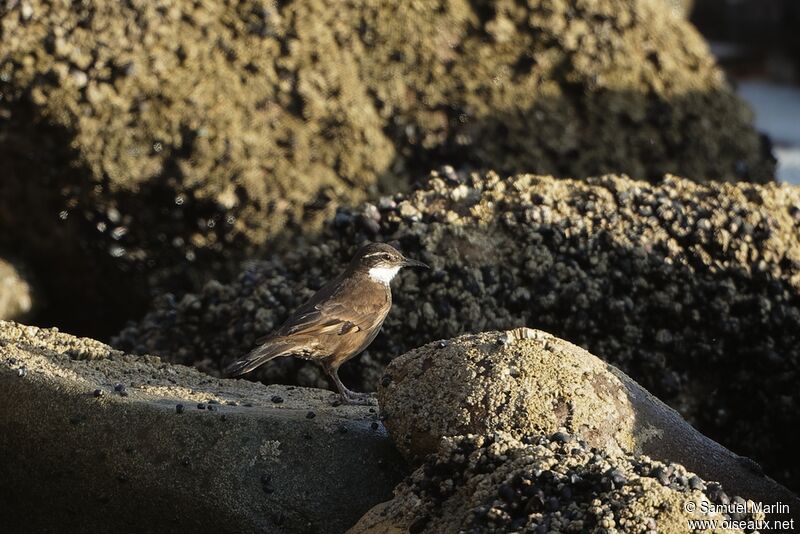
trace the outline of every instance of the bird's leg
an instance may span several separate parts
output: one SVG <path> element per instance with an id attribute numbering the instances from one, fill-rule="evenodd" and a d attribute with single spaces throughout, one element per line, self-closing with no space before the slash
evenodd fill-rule
<path id="1" fill-rule="evenodd" d="M 338 368 L 335 368 L 325 365 L 325 370 L 334 382 L 340 394 L 342 402 L 346 404 L 350 404 L 369 405 L 373 404 L 373 395 L 366 393 L 360 393 L 352 391 L 345 387 L 338 376 Z"/>

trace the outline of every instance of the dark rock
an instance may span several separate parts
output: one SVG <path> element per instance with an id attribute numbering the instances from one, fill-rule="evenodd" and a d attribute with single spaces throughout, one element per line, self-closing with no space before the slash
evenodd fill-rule
<path id="1" fill-rule="evenodd" d="M 565 443 L 569 442 L 572 438 L 572 436 L 564 432 L 557 432 L 552 435 L 551 439 L 554 441 L 561 443 Z"/>
<path id="2" fill-rule="evenodd" d="M 705 485 L 702 479 L 696 476 L 692 476 L 689 480 L 689 487 L 694 490 L 698 490 L 703 491 L 705 490 Z"/>
<path id="3" fill-rule="evenodd" d="M 227 274 L 235 261 L 263 250 L 267 242 L 287 243 L 300 226 L 307 235 L 342 202 L 358 202 L 379 186 L 403 190 L 418 171 L 448 164 L 581 177 L 621 171 L 657 182 L 668 171 L 702 179 L 772 181 L 773 162 L 763 151 L 747 108 L 727 85 L 700 35 L 658 1 L 605 0 L 583 4 L 562 0 L 513 8 L 500 4 L 484 10 L 467 3 L 332 5 L 316 2 L 176 4 L 168 8 L 147 3 L 104 2 L 102 9 L 30 0 L 14 3 L 0 13 L 5 38 L 0 73 L 0 155 L 5 177 L 0 183 L 0 246 L 15 247 L 39 274 L 52 314 L 65 329 L 105 333 L 143 310 L 153 294 L 200 288 L 212 273 Z M 424 214 L 400 203 L 405 222 L 424 221 Z M 449 185 L 460 182 L 458 171 L 443 166 L 442 175 Z M 384 221 L 366 217 L 365 233 L 384 229 Z"/>
<path id="4" fill-rule="evenodd" d="M 340 373 L 348 387 L 366 392 L 377 387 L 387 362 L 419 344 L 470 332 L 534 325 L 580 345 L 614 363 L 710 437 L 763 465 L 767 473 L 796 487 L 800 478 L 800 461 L 793 451 L 800 447 L 800 438 L 780 430 L 800 425 L 800 378 L 795 363 L 800 357 L 800 224 L 790 213 L 800 206 L 800 188 L 718 184 L 700 185 L 670 176 L 657 186 L 612 175 L 579 181 L 524 175 L 506 178 L 492 174 L 465 175 L 463 183 L 454 186 L 437 175 L 407 197 L 423 215 L 423 222 L 407 224 L 394 208 L 382 212 L 380 240 L 400 242 L 403 253 L 432 265 L 431 271 L 402 272 L 393 284 L 394 306 L 379 336 L 364 354 L 343 366 Z M 281 258 L 253 264 L 230 284 L 212 283 L 196 296 L 202 300 L 201 313 L 182 314 L 166 296 L 158 300 L 150 314 L 114 339 L 119 348 L 163 355 L 171 361 L 195 365 L 215 375 L 234 358 L 251 350 L 257 337 L 268 333 L 327 280 L 335 276 L 367 234 L 327 227 L 318 244 L 299 248 Z M 331 387 L 317 364 L 282 358 L 260 368 L 251 374 L 262 381 Z M 640 216 L 634 206 L 647 203 L 658 206 L 651 217 Z M 450 214 L 454 223 L 424 222 L 439 211 Z M 761 238 L 747 233 L 745 222 L 770 229 Z M 468 276 L 481 288 L 477 295 L 466 291 L 463 284 Z M 696 232 L 696 220 L 708 219 L 713 230 Z M 511 231 L 501 222 L 511 215 L 519 225 Z M 750 189 L 758 191 L 761 202 L 752 202 Z M 245 273 L 256 278 L 254 284 L 244 284 Z M 674 215 L 662 216 L 667 207 Z"/>
<path id="5" fill-rule="evenodd" d="M 582 440 L 556 441 L 540 436 L 529 436 L 525 443 L 514 439 L 502 432 L 489 436 L 461 436 L 444 440 L 437 452 L 398 487 L 392 500 L 377 506 L 362 518 L 349 532 L 356 534 L 415 531 L 421 533 L 456 532 L 559 532 L 684 532 L 689 519 L 730 519 L 719 513 L 708 514 L 686 512 L 686 502 L 700 503 L 713 497 L 699 490 L 679 489 L 662 485 L 651 473 L 668 468 L 682 476 L 689 473 L 680 464 L 663 464 L 644 456 L 597 451 Z M 744 513 L 740 519 L 754 521 L 756 514 Z M 613 473 L 614 485 L 608 486 L 606 473 Z"/>

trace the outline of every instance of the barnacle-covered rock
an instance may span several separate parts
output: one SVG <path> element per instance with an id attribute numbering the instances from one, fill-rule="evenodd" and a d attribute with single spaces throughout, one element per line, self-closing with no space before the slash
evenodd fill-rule
<path id="1" fill-rule="evenodd" d="M 677 16 L 683 17 L 688 19 L 692 13 L 693 7 L 694 9 L 695 0 L 665 0 L 668 8 Z M 644 0 L 647 1 L 665 1 L 663 0 Z"/>
<path id="2" fill-rule="evenodd" d="M 140 311 L 152 288 L 198 287 L 210 271 L 226 272 L 228 260 L 241 258 L 275 238 L 312 230 L 338 203 L 360 201 L 380 186 L 393 191 L 403 189 L 414 173 L 446 161 L 506 171 L 552 173 L 580 177 L 605 172 L 625 172 L 655 181 L 668 171 L 698 179 L 771 181 L 773 163 L 763 152 L 748 109 L 729 88 L 698 32 L 658 2 L 642 0 L 547 0 L 523 6 L 511 0 L 329 3 L 313 0 L 273 3 L 256 0 L 172 4 L 106 1 L 88 4 L 28 0 L 10 3 L 0 11 L 3 50 L 0 63 L 0 159 L 5 177 L 0 184 L 0 243 L 16 247 L 41 269 L 51 305 L 60 312 L 61 326 L 86 332 L 102 330 Z"/>
<path id="3" fill-rule="evenodd" d="M 380 384 L 378 398 L 382 417 L 396 445 L 411 462 L 415 463 L 436 450 L 442 438 L 468 434 L 485 435 L 506 432 L 520 439 L 530 435 L 553 435 L 563 429 L 581 436 L 592 447 L 608 454 L 628 453 L 645 454 L 656 460 L 679 463 L 706 479 L 719 481 L 730 491 L 759 502 L 785 501 L 800 510 L 800 501 L 792 493 L 761 472 L 758 464 L 731 451 L 698 432 L 675 412 L 619 370 L 577 346 L 538 330 L 519 328 L 510 331 L 463 335 L 443 343 L 434 342 L 404 354 L 390 363 Z"/>
<path id="4" fill-rule="evenodd" d="M 355 210 L 340 210 L 314 243 L 298 247 L 281 257 L 250 263 L 230 284 L 210 283 L 201 292 L 180 298 L 163 296 L 146 317 L 122 331 L 114 343 L 136 353 L 155 353 L 214 372 L 252 348 L 256 338 L 267 333 L 340 269 L 363 240 L 395 241 L 404 253 L 432 265 L 432 270 L 402 272 L 393 284 L 394 306 L 378 337 L 365 354 L 341 367 L 348 387 L 374 389 L 389 359 L 421 344 L 465 333 L 525 326 L 538 328 L 579 345 L 623 370 L 705 433 L 730 448 L 757 460 L 776 478 L 791 485 L 800 479 L 800 465 L 793 452 L 800 442 L 782 430 L 798 423 L 800 394 L 796 364 L 800 351 L 800 189 L 786 185 L 698 184 L 670 176 L 657 186 L 617 175 L 581 180 L 562 180 L 541 176 L 466 175 L 447 167 L 410 194 L 390 196 Z M 324 375 L 311 363 L 286 359 L 267 364 L 253 375 L 267 381 L 325 385 Z"/>
<path id="5" fill-rule="evenodd" d="M 689 520 L 742 521 L 742 527 L 709 529 L 717 533 L 751 532 L 755 521 L 765 516 L 754 511 L 739 513 L 702 513 L 701 507 L 707 510 L 735 503 L 745 508 L 753 503 L 738 497 L 728 496 L 719 484 L 706 482 L 679 464 L 658 462 L 647 457 L 595 449 L 576 436 L 561 432 L 548 437 L 534 436 L 518 439 L 503 433 L 481 436 L 468 435 L 449 439 L 397 488 L 393 499 L 374 508 L 349 530 L 349 534 L 401 532 L 429 533 L 448 532 L 488 533 L 493 532 L 657 532 L 681 534 L 692 530 Z"/>
<path id="6" fill-rule="evenodd" d="M 635 408 L 622 377 L 615 375 L 610 366 L 582 349 L 539 330 L 520 328 L 511 331 L 468 334 L 442 342 L 433 342 L 395 358 L 387 367 L 379 385 L 378 398 L 385 424 L 401 452 L 413 463 L 436 451 L 442 437 L 470 434 L 487 435 L 503 430 L 517 436 L 535 434 L 551 434 L 563 427 L 582 434 L 590 445 L 611 452 L 634 451 L 659 433 L 652 428 L 640 436 Z"/>

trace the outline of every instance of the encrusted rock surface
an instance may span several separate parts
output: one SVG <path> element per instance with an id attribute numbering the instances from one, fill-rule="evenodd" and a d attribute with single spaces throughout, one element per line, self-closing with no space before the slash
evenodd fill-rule
<path id="1" fill-rule="evenodd" d="M 34 289 L 29 279 L 29 273 L 24 272 L 15 262 L 10 262 L 0 256 L 0 320 L 22 320 L 28 318 L 33 311 L 35 304 Z"/>
<path id="2" fill-rule="evenodd" d="M 615 175 L 580 181 L 528 175 L 502 178 L 494 174 L 469 176 L 446 168 L 412 193 L 384 198 L 355 210 L 341 210 L 325 229 L 317 245 L 300 246 L 279 258 L 250 263 L 232 284 L 210 283 L 200 293 L 160 299 L 147 317 L 123 331 L 115 343 L 136 353 L 157 353 L 174 361 L 196 365 L 214 372 L 251 348 L 255 339 L 269 331 L 339 270 L 362 240 L 395 241 L 404 252 L 433 266 L 431 272 L 404 271 L 393 285 L 395 305 L 372 348 L 342 368 L 348 386 L 374 389 L 387 361 L 415 346 L 467 332 L 527 326 L 540 328 L 579 345 L 622 369 L 706 434 L 734 450 L 757 460 L 776 478 L 798 488 L 800 465 L 794 453 L 800 442 L 782 429 L 796 427 L 800 410 L 797 366 L 800 350 L 800 191 L 797 187 L 716 184 L 700 185 L 671 176 L 657 186 Z M 287 358 L 265 366 L 254 375 L 266 381 L 324 385 L 326 380 L 315 365 Z"/>
<path id="3" fill-rule="evenodd" d="M 641 448 L 642 443 L 663 433 L 640 435 L 635 411 L 624 383 L 610 371 L 610 366 L 582 349 L 539 330 L 521 328 L 510 331 L 468 334 L 452 339 L 433 342 L 395 358 L 386 368 L 378 389 L 378 398 L 382 417 L 390 434 L 402 453 L 414 463 L 437 450 L 441 437 L 471 434 L 487 435 L 500 431 L 510 432 L 519 437 L 534 434 L 551 434 L 562 427 L 582 434 L 591 446 L 612 452 L 631 451 Z"/>
<path id="4" fill-rule="evenodd" d="M 675 15 L 689 19 L 695 4 L 695 0 L 644 0 L 647 1 L 658 1 L 663 3 L 665 2 Z"/>
<path id="5" fill-rule="evenodd" d="M 760 502 L 784 501 L 798 514 L 800 502 L 791 492 L 763 474 L 757 464 L 730 451 L 695 430 L 675 412 L 617 369 L 577 346 L 538 330 L 520 328 L 511 331 L 464 335 L 447 341 L 435 342 L 409 352 L 392 361 L 380 383 L 378 393 L 381 415 L 393 440 L 406 457 L 417 463 L 428 454 L 435 452 L 442 438 L 468 434 L 491 435 L 497 432 L 507 432 L 519 439 L 531 435 L 550 435 L 563 429 L 581 436 L 592 447 L 612 455 L 623 453 L 645 454 L 659 461 L 679 463 L 706 479 L 720 481 L 729 491 Z"/>
<path id="6" fill-rule="evenodd" d="M 217 379 L 188 368 L 163 363 L 156 357 L 131 357 L 96 341 L 9 322 L 0 322 L 0 497 L 3 507 L 3 526 L 6 532 L 207 532 L 212 533 L 287 532 L 342 532 L 375 504 L 390 497 L 392 488 L 403 478 L 402 460 L 389 440 L 372 407 L 331 406 L 332 392 Z"/>
<path id="7" fill-rule="evenodd" d="M 697 179 L 770 181 L 774 167 L 752 126 L 750 112 L 727 85 L 701 37 L 687 22 L 669 13 L 662 3 L 639 0 L 546 0 L 523 7 L 509 0 L 330 4 L 314 0 L 270 4 L 256 0 L 174 4 L 106 1 L 88 4 L 27 0 L 10 3 L 0 11 L 0 158 L 5 176 L 0 185 L 0 240 L 22 251 L 41 269 L 49 267 L 46 290 L 63 326 L 83 331 L 102 330 L 138 312 L 152 289 L 188 287 L 274 237 L 280 243 L 300 225 L 306 233 L 338 202 L 363 199 L 381 184 L 394 190 L 442 161 L 512 172 L 538 172 L 580 177 L 605 172 L 623 172 L 654 180 L 669 171 Z M 78 311 L 69 305 L 78 298 L 87 304 Z"/>
<path id="8" fill-rule="evenodd" d="M 754 521 L 765 517 L 755 512 L 730 515 L 687 513 L 686 502 L 720 505 L 735 502 L 747 506 L 747 502 L 738 497 L 728 496 L 719 484 L 706 482 L 678 464 L 665 464 L 646 457 L 594 449 L 575 436 L 561 432 L 548 437 L 530 437 L 520 440 L 503 433 L 452 438 L 442 443 L 438 454 L 432 456 L 396 489 L 394 499 L 375 508 L 348 532 L 352 534 L 403 532 L 423 533 L 464 532 L 472 534 L 510 532 L 653 532 L 681 534 L 690 531 L 688 520 L 694 519 Z M 753 529 L 720 529 L 705 532 L 749 532 Z"/>

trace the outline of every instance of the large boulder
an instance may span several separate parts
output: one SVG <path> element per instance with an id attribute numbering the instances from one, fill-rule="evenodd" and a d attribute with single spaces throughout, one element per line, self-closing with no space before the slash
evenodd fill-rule
<path id="1" fill-rule="evenodd" d="M 392 438 L 404 455 L 415 463 L 437 450 L 442 438 L 470 434 L 489 436 L 502 431 L 520 439 L 533 435 L 552 435 L 562 430 L 581 436 L 589 446 L 611 455 L 644 454 L 656 460 L 681 464 L 704 479 L 718 481 L 735 494 L 760 502 L 784 501 L 794 510 L 800 510 L 800 499 L 765 475 L 756 462 L 740 456 L 704 436 L 688 424 L 676 413 L 619 370 L 577 346 L 538 330 L 522 328 L 505 332 L 491 332 L 432 343 L 398 357 L 387 368 L 378 393 L 381 415 Z"/>
<path id="2" fill-rule="evenodd" d="M 655 181 L 668 171 L 705 179 L 771 181 L 773 165 L 751 124 L 750 112 L 728 87 L 702 39 L 691 26 L 656 2 L 637 0 L 547 0 L 523 7 L 511 0 L 327 4 L 313 0 L 276 3 L 258 1 L 166 4 L 106 1 L 88 5 L 30 0 L 9 4 L 0 13 L 3 52 L 0 61 L 0 162 L 5 174 L 0 186 L 0 242 L 23 250 L 38 270 L 62 325 L 85 332 L 103 332 L 140 311 L 155 289 L 196 287 L 211 271 L 226 272 L 229 261 L 298 231 L 309 232 L 337 203 L 359 201 L 380 187 L 398 191 L 415 172 L 445 161 L 512 172 L 532 171 L 582 177 L 603 172 L 626 172 Z M 71 305 L 77 298 L 86 304 L 78 312 Z"/>
<path id="3" fill-rule="evenodd" d="M 526 326 L 538 327 L 580 345 L 622 369 L 713 439 L 762 463 L 778 479 L 798 488 L 800 467 L 795 454 L 800 438 L 783 430 L 799 424 L 800 402 L 796 362 L 800 351 L 800 189 L 789 186 L 715 183 L 702 185 L 670 176 L 657 186 L 616 175 L 579 181 L 527 175 L 502 178 L 495 174 L 469 176 L 446 169 L 410 194 L 384 198 L 377 204 L 338 212 L 315 245 L 299 246 L 280 258 L 249 263 L 237 279 L 228 284 L 212 282 L 200 292 L 177 298 L 165 295 L 143 320 L 125 329 L 116 339 L 116 345 L 137 353 L 150 352 L 213 372 L 243 354 L 340 269 L 363 240 L 395 241 L 405 253 L 432 265 L 432 271 L 404 271 L 394 285 L 395 306 L 376 341 L 364 355 L 341 368 L 348 386 L 374 389 L 388 360 L 417 345 L 463 333 Z M 253 374 L 263 380 L 324 386 L 325 378 L 314 364 L 288 359 L 269 363 Z"/>
<path id="4" fill-rule="evenodd" d="M 185 532 L 190 533 L 343 532 L 371 507 L 390 497 L 392 489 L 403 476 L 403 463 L 378 420 L 374 407 L 331 406 L 332 392 L 255 384 L 245 381 L 220 380 L 184 367 L 165 364 L 156 357 L 131 357 L 96 341 L 9 322 L 0 322 L 0 497 L 3 507 L 3 527 L 5 532 Z"/>
<path id="5" fill-rule="evenodd" d="M 391 118 L 388 131 L 397 148 L 400 159 L 413 165 L 452 162 L 508 172 L 533 172 L 581 177 L 607 172 L 622 172 L 657 181 L 666 173 L 677 173 L 701 181 L 718 180 L 767 182 L 772 180 L 772 166 L 751 126 L 751 113 L 729 89 L 706 44 L 692 26 L 672 13 L 663 0 L 543 0 L 522 5 L 512 0 L 474 0 L 453 2 L 422 2 L 406 7 L 362 8 L 358 20 L 361 42 L 354 42 L 364 77 L 380 104 L 381 116 Z"/>
<path id="6" fill-rule="evenodd" d="M 725 507 L 752 506 L 752 501 L 727 495 L 719 484 L 705 481 L 678 464 L 664 464 L 648 457 L 596 449 L 571 435 L 561 432 L 548 438 L 533 436 L 520 440 L 503 433 L 486 436 L 466 436 L 445 440 L 438 451 L 397 488 L 393 500 L 373 508 L 347 534 L 370 534 L 462 532 L 477 533 L 504 532 L 652 532 L 679 534 L 693 531 L 690 521 L 698 521 L 696 531 L 733 534 L 753 531 L 757 520 L 764 520 L 764 515 L 754 511 L 725 513 Z M 739 521 L 741 526 L 725 528 L 722 521 Z M 700 520 L 708 520 L 705 529 Z"/>
<path id="7" fill-rule="evenodd" d="M 0 190 L 0 236 L 35 259 L 39 268 L 52 270 L 58 282 L 51 284 L 54 306 L 62 306 L 62 324 L 86 331 L 113 324 L 141 309 L 150 287 L 189 285 L 206 270 L 220 269 L 225 258 L 279 233 L 288 219 L 298 222 L 323 212 L 328 200 L 362 199 L 393 160 L 394 151 L 349 47 L 338 43 L 335 28 L 319 23 L 313 2 L 299 2 L 285 8 L 259 1 L 164 5 L 108 1 L 90 5 L 26 0 L 2 11 L 0 25 L 4 45 L 0 65 L 0 147 L 0 157 L 5 173 Z M 77 313 L 70 304 L 79 294 L 88 305 Z M 59 275 L 66 261 L 71 276 Z M 330 7 L 326 16 L 335 18 L 339 10 Z M 342 23 L 352 15 L 342 13 Z"/>

